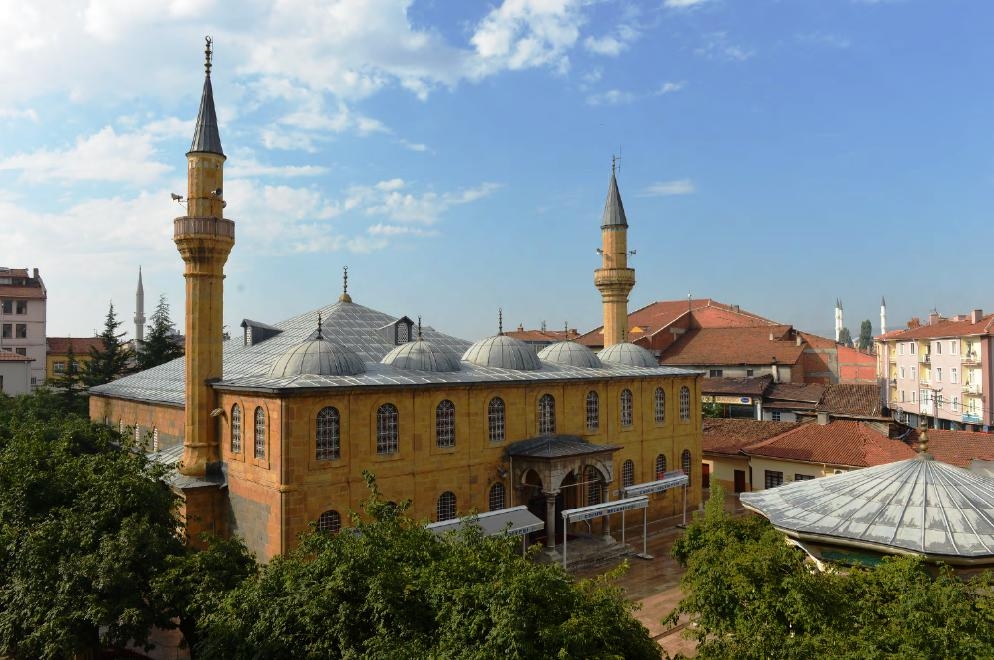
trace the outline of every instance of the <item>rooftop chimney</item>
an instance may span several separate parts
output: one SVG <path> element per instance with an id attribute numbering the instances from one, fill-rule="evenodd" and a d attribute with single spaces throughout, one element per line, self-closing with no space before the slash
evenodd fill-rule
<path id="1" fill-rule="evenodd" d="M 970 319 L 971 323 L 975 324 L 979 322 L 983 316 L 983 312 L 982 309 L 973 309 L 970 314 Z"/>
<path id="2" fill-rule="evenodd" d="M 817 416 L 817 423 L 823 426 L 828 424 L 830 420 L 829 419 L 829 414 L 825 411 L 818 411 Z"/>
<path id="3" fill-rule="evenodd" d="M 933 311 L 929 313 L 928 322 L 929 326 L 935 325 L 940 321 L 940 317 L 937 311 Z"/>
<path id="4" fill-rule="evenodd" d="M 802 339 L 801 335 L 797 334 L 795 338 L 797 347 L 802 345 Z"/>
<path id="5" fill-rule="evenodd" d="M 774 334 L 775 333 L 771 332 L 769 334 L 769 339 L 770 341 L 774 341 Z"/>

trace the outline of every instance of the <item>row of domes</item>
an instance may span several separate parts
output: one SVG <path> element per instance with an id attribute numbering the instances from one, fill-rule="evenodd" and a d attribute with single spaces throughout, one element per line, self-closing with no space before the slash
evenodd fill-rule
<path id="1" fill-rule="evenodd" d="M 528 371 L 539 370 L 543 361 L 559 365 L 601 369 L 606 364 L 617 366 L 658 367 L 658 362 L 646 348 L 629 343 L 620 343 L 605 348 L 596 354 L 589 348 L 574 341 L 561 341 L 547 346 L 537 354 L 526 343 L 503 334 L 477 341 L 467 349 L 461 359 L 477 366 Z M 278 358 L 269 371 L 269 377 L 282 378 L 306 374 L 329 376 L 356 376 L 366 371 L 362 358 L 352 350 L 324 338 L 319 332 L 316 337 L 307 340 L 291 348 Z M 402 344 L 389 352 L 380 362 L 400 369 L 435 372 L 451 372 L 460 370 L 460 360 L 453 354 L 437 347 L 419 336 L 416 340 Z"/>

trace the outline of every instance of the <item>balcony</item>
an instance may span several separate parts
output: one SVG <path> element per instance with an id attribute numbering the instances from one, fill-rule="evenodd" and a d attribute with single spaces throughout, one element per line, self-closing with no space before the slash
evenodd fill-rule
<path id="1" fill-rule="evenodd" d="M 977 354 L 973 352 L 968 353 L 963 353 L 961 360 L 962 364 L 966 366 L 975 366 L 980 364 L 979 358 Z"/>
<path id="2" fill-rule="evenodd" d="M 975 396 L 981 396 L 981 388 L 979 384 L 975 383 L 964 383 L 962 387 L 962 391 L 964 395 Z"/>
<path id="3" fill-rule="evenodd" d="M 930 354 L 928 353 L 920 353 L 919 356 L 919 362 L 923 364 L 930 364 Z"/>

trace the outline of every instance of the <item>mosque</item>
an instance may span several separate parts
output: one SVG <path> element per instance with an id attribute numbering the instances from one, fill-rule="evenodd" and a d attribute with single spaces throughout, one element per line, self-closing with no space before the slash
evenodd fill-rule
<path id="1" fill-rule="evenodd" d="M 603 266 L 594 273 L 603 304 L 605 348 L 596 354 L 573 340 L 552 344 L 540 352 L 504 334 L 499 320 L 496 335 L 472 343 L 443 333 L 409 316 L 383 313 L 352 300 L 346 277 L 338 300 L 274 324 L 244 319 L 241 336 L 222 340 L 224 264 L 235 243 L 235 221 L 223 217 L 223 154 L 211 86 L 211 50 L 208 42 L 203 92 L 188 161 L 187 214 L 174 220 L 174 240 L 184 263 L 186 356 L 90 390 L 90 418 L 148 438 L 158 459 L 179 464 L 171 479 L 192 537 L 201 531 L 240 536 L 261 560 L 287 551 L 310 525 L 335 533 L 368 495 L 362 472 L 372 471 L 385 498 L 410 502 L 413 516 L 434 521 L 523 506 L 544 522 L 545 546 L 554 549 L 562 511 L 620 499 L 625 489 L 656 482 L 677 469 L 691 476 L 685 503 L 679 491 L 649 492 L 648 517 L 668 517 L 700 504 L 701 429 L 699 372 L 660 366 L 652 352 L 626 341 L 627 301 L 636 276 L 627 265 L 627 220 L 613 168 L 601 224 Z M 589 523 L 572 523 L 579 530 L 611 534 L 607 516 Z"/>

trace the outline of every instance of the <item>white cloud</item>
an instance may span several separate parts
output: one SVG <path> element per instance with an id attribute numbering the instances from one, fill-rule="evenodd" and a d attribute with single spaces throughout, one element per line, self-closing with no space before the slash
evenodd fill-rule
<path id="1" fill-rule="evenodd" d="M 399 141 L 402 146 L 409 150 L 417 152 L 428 152 L 428 147 L 426 144 L 413 142 L 402 138 Z"/>
<path id="2" fill-rule="evenodd" d="M 470 41 L 475 48 L 475 59 L 468 64 L 472 77 L 480 78 L 505 69 L 517 70 L 551 65 L 558 70 L 565 71 L 570 66 L 567 53 L 579 39 L 581 26 L 585 21 L 579 0 L 505 0 L 500 6 L 493 9 L 478 25 Z"/>
<path id="3" fill-rule="evenodd" d="M 698 55 L 713 60 L 736 61 L 744 61 L 754 56 L 755 51 L 731 42 L 726 31 L 718 31 L 706 34 L 704 43 L 694 51 Z"/>
<path id="4" fill-rule="evenodd" d="M 653 94 L 659 96 L 681 91 L 685 86 L 685 82 L 682 81 L 678 82 L 666 81 Z"/>
<path id="5" fill-rule="evenodd" d="M 663 83 L 655 90 L 649 93 L 637 93 L 623 90 L 613 89 L 598 93 L 587 95 L 586 100 L 587 104 L 594 106 L 607 105 L 618 105 L 632 103 L 651 96 L 661 96 L 677 92 L 683 89 L 685 85 L 683 81 L 677 82 L 668 81 Z"/>
<path id="6" fill-rule="evenodd" d="M 800 43 L 804 44 L 841 49 L 848 49 L 851 45 L 851 41 L 846 37 L 837 34 L 821 32 L 815 32 L 795 34 L 795 40 Z"/>
<path id="7" fill-rule="evenodd" d="M 633 24 L 621 23 L 609 34 L 599 37 L 589 36 L 584 39 L 583 44 L 587 51 L 595 54 L 613 57 L 620 55 L 623 51 L 629 48 L 631 44 L 639 38 L 640 32 Z"/>
<path id="8" fill-rule="evenodd" d="M 684 9 L 701 6 L 710 0 L 665 0 L 663 7 L 677 9 Z"/>
<path id="9" fill-rule="evenodd" d="M 671 180 L 653 183 L 646 187 L 638 196 L 642 197 L 675 196 L 692 194 L 696 191 L 696 187 L 692 180 L 686 179 Z"/>

